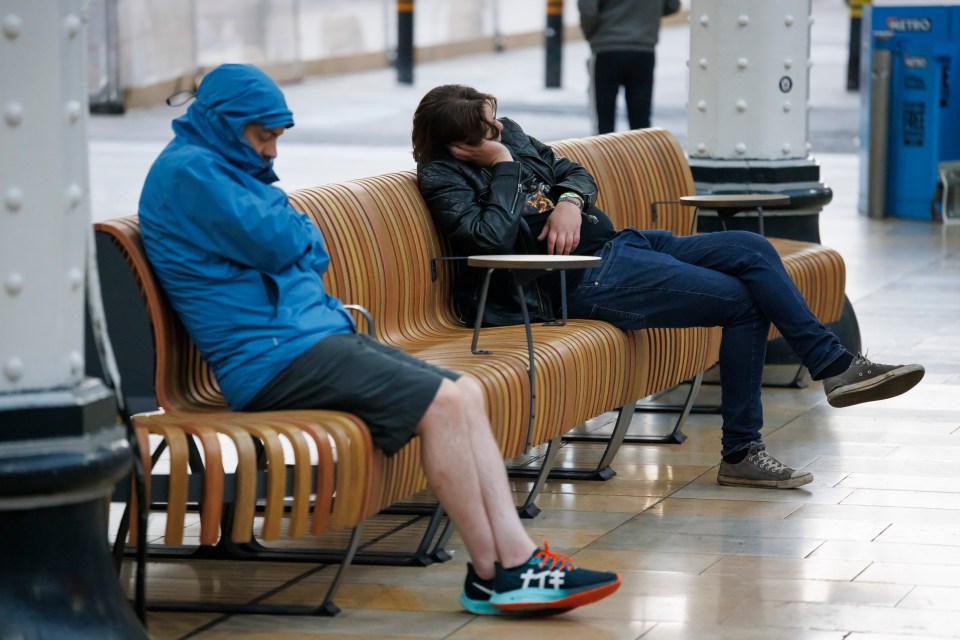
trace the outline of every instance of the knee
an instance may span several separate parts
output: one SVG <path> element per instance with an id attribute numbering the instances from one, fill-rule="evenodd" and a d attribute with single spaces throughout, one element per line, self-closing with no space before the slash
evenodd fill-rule
<path id="1" fill-rule="evenodd" d="M 445 414 L 450 422 L 461 422 L 455 418 L 473 412 L 485 410 L 485 397 L 481 385 L 475 380 L 468 376 L 462 376 L 455 381 L 444 378 L 430 406 L 432 412 Z"/>
<path id="2" fill-rule="evenodd" d="M 759 254 L 767 258 L 777 256 L 776 250 L 767 238 L 756 233 L 748 231 L 735 230 L 729 232 L 736 243 L 752 253 Z"/>
<path id="3" fill-rule="evenodd" d="M 446 414 L 451 414 L 459 412 L 463 410 L 465 406 L 464 394 L 459 384 L 448 379 L 444 379 L 438 389 L 430 406 L 430 409 L 436 412 L 442 412 Z"/>
<path id="4" fill-rule="evenodd" d="M 439 429 L 448 436 L 453 432 L 467 433 L 473 425 L 485 425 L 488 430 L 485 393 L 482 386 L 474 379 L 468 376 L 462 376 L 455 381 L 444 379 L 426 413 L 417 428 L 417 433 L 422 436 Z M 483 420 L 472 419 L 482 415 Z"/>
<path id="5" fill-rule="evenodd" d="M 730 310 L 733 316 L 736 321 L 742 321 L 746 320 L 751 321 L 764 316 L 759 306 L 747 287 L 743 285 L 737 288 L 736 294 L 729 299 L 735 304 L 730 304 Z"/>
<path id="6" fill-rule="evenodd" d="M 459 389 L 461 398 L 463 405 L 470 415 L 481 415 L 486 416 L 487 410 L 487 397 L 483 390 L 483 386 L 474 378 L 470 376 L 460 376 L 457 381 L 455 386 Z"/>

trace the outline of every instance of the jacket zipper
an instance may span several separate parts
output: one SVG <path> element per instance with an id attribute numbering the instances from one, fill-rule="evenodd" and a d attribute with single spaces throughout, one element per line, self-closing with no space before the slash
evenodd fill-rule
<path id="1" fill-rule="evenodd" d="M 522 189 L 522 174 L 523 166 L 522 162 L 518 160 L 518 164 L 519 168 L 518 173 L 518 179 L 517 186 L 513 202 L 511 206 L 511 216 L 514 212 Z"/>

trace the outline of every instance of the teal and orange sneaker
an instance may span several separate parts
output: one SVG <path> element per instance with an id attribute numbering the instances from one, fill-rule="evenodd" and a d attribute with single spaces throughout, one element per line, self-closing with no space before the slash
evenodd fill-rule
<path id="1" fill-rule="evenodd" d="M 532 612 L 557 613 L 597 601 L 614 593 L 621 585 L 621 578 L 617 573 L 593 571 L 574 567 L 567 556 L 551 552 L 545 540 L 543 550 L 537 549 L 527 562 L 517 567 L 505 568 L 497 563 L 493 586 L 494 591 L 488 603 L 500 611 L 514 613 Z"/>
<path id="2" fill-rule="evenodd" d="M 490 599 L 493 592 L 493 579 L 482 579 L 476 573 L 472 564 L 468 563 L 464 587 L 460 597 L 460 603 L 468 612 L 479 615 L 504 615 L 501 611 L 490 604 Z"/>

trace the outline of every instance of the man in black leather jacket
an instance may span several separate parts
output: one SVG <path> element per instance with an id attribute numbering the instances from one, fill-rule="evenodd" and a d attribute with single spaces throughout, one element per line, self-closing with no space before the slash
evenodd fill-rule
<path id="1" fill-rule="evenodd" d="M 443 85 L 428 92 L 418 105 L 413 124 L 413 153 L 418 165 L 418 185 L 442 236 L 449 242 L 454 255 L 499 254 L 598 255 L 604 260 L 600 267 L 571 273 L 566 285 L 570 317 L 602 319 L 624 329 L 661 327 L 722 326 L 720 357 L 723 429 L 719 484 L 790 489 L 812 482 L 812 474 L 785 466 L 767 453 L 759 433 L 762 427 L 761 380 L 769 328 L 772 321 L 816 380 L 823 380 L 829 404 L 840 407 L 897 396 L 915 386 L 925 374 L 921 365 L 880 365 L 850 352 L 812 314 L 770 243 L 760 235 L 741 230 L 679 237 L 661 230 L 614 229 L 608 217 L 595 205 L 598 187 L 586 168 L 554 154 L 550 147 L 527 135 L 514 121 L 496 118 L 496 98 L 463 85 Z M 522 321 L 516 291 L 500 273 L 501 281 L 493 280 L 483 321 L 493 324 L 513 324 Z M 476 317 L 481 272 L 459 265 L 454 275 L 454 295 L 461 314 L 467 321 Z M 547 276 L 526 288 L 527 303 L 535 320 L 553 317 L 560 284 L 556 277 Z"/>

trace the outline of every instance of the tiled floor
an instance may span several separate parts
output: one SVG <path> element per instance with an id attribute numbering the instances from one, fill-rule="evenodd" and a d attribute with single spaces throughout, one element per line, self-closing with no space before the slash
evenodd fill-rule
<path id="1" fill-rule="evenodd" d="M 421 638 L 678 639 L 889 640 L 960 637 L 960 229 L 900 220 L 869 220 L 855 213 L 856 160 L 851 156 L 820 157 L 837 195 L 821 217 L 822 241 L 841 250 L 849 268 L 848 294 L 856 309 L 865 346 L 875 361 L 921 361 L 928 373 L 923 383 L 906 397 L 837 411 L 827 405 L 817 382 L 802 390 L 765 389 L 766 440 L 771 451 L 787 463 L 813 471 L 815 483 L 791 492 L 722 487 L 715 483 L 719 430 L 717 415 L 692 415 L 685 429 L 690 439 L 681 446 L 625 446 L 614 465 L 618 476 L 607 482 L 550 482 L 538 503 L 544 514 L 526 523 L 535 539 L 545 537 L 580 564 L 621 570 L 624 586 L 610 599 L 557 617 L 542 619 L 483 619 L 460 611 L 457 600 L 466 558 L 455 536 L 451 542 L 454 560 L 426 568 L 353 567 L 336 600 L 343 612 L 334 618 L 164 613 L 150 614 L 150 633 L 153 638 Z M 309 564 L 208 562 L 151 564 L 149 580 L 152 597 L 206 601 L 224 597 L 264 603 L 315 604 L 334 569 Z M 596 445 L 569 444 L 564 460 L 595 459 Z M 665 424 L 664 417 L 637 416 L 638 429 Z M 704 402 L 717 401 L 717 389 L 707 386 L 701 394 Z M 161 522 L 150 527 L 159 536 Z"/>

